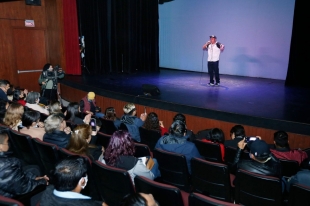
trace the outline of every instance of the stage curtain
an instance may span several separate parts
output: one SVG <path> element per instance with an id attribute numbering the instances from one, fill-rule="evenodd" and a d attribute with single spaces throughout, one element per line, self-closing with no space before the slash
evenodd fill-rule
<path id="1" fill-rule="evenodd" d="M 81 73 L 81 60 L 79 48 L 78 23 L 77 11 L 76 0 L 63 0 L 63 12 L 64 34 L 66 63 L 66 74 L 80 75 Z"/>
<path id="2" fill-rule="evenodd" d="M 77 0 L 78 15 L 79 21 L 79 32 L 80 36 L 84 36 L 85 46 L 85 59 L 82 69 L 83 73 L 87 73 L 98 74 L 120 72 L 129 73 L 133 73 L 139 71 L 159 71 L 159 49 L 158 44 L 159 36 L 158 13 L 158 0 L 108 0 L 104 1 L 92 0 Z"/>

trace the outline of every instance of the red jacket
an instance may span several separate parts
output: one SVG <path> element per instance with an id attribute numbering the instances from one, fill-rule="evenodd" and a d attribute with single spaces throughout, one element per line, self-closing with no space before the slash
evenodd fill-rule
<path id="1" fill-rule="evenodd" d="M 82 112 L 86 113 L 84 112 L 88 111 L 91 111 L 91 107 L 90 103 L 87 98 L 87 96 L 85 96 L 82 100 L 84 104 L 84 107 L 80 109 L 82 109 L 81 113 Z M 96 104 L 95 100 L 92 100 L 92 102 L 96 108 Z"/>
<path id="2" fill-rule="evenodd" d="M 273 149 L 271 149 L 272 154 L 279 159 L 294 160 L 298 162 L 300 165 L 305 159 L 309 158 L 308 157 L 307 153 L 301 150 L 296 150 L 298 149 L 287 151 L 281 151 Z"/>
<path id="3" fill-rule="evenodd" d="M 225 148 L 224 144 L 220 143 L 218 143 L 220 147 L 221 150 L 222 160 L 224 163 L 225 152 Z M 202 139 L 203 142 L 213 142 L 211 141 L 206 139 Z"/>

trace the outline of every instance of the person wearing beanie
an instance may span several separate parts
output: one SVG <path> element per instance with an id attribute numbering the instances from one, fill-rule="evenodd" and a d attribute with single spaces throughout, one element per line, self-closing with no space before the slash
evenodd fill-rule
<path id="1" fill-rule="evenodd" d="M 97 107 L 95 99 L 95 93 L 93 92 L 88 92 L 88 93 L 85 97 L 84 96 L 80 102 L 80 111 L 84 113 L 94 115 L 99 118 L 105 117 L 104 116 L 104 114 L 100 112 L 100 107 Z"/>
<path id="2" fill-rule="evenodd" d="M 132 103 L 127 103 L 123 108 L 124 114 L 121 118 L 121 123 L 125 124 L 133 140 L 137 141 L 135 142 L 140 142 L 141 140 L 139 131 L 139 127 L 142 127 L 146 119 L 147 115 L 146 113 L 142 113 L 140 116 L 140 118 L 136 117 L 136 109 L 134 104 Z"/>
<path id="3" fill-rule="evenodd" d="M 282 178 L 281 169 L 281 165 L 278 159 L 272 155 L 268 144 L 264 141 L 259 138 L 251 137 L 255 140 L 250 141 L 246 141 L 246 137 L 238 143 L 238 149 L 235 158 L 234 164 L 235 172 L 239 169 L 242 169 L 251 172 L 263 175 L 276 177 L 281 178 Z M 250 154 L 249 153 L 250 159 L 244 159 L 240 160 L 241 153 L 243 149 L 244 149 L 246 145 L 249 148 Z"/>

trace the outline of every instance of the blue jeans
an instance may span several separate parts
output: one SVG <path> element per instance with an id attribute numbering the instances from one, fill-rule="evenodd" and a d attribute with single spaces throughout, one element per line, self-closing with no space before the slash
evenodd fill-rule
<path id="1" fill-rule="evenodd" d="M 158 163 L 156 159 L 154 157 L 153 160 L 155 163 L 151 170 L 151 171 L 154 175 L 154 179 L 161 176 L 161 175 L 160 171 L 158 167 Z"/>
<path id="2" fill-rule="evenodd" d="M 104 113 L 99 112 L 95 113 L 95 116 L 98 118 L 102 118 L 106 115 L 102 114 Z"/>

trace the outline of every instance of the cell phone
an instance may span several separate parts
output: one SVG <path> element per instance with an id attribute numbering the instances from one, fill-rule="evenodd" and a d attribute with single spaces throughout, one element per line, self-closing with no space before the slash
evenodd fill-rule
<path id="1" fill-rule="evenodd" d="M 259 138 L 255 137 L 251 136 L 253 137 L 245 137 L 245 142 L 247 143 L 251 141 L 254 141 Z"/>
<path id="2" fill-rule="evenodd" d="M 146 114 L 146 107 L 144 107 L 144 114 Z"/>
<path id="3" fill-rule="evenodd" d="M 96 131 L 96 119 L 92 118 L 90 119 L 90 123 L 89 123 L 92 128 L 92 131 Z"/>

